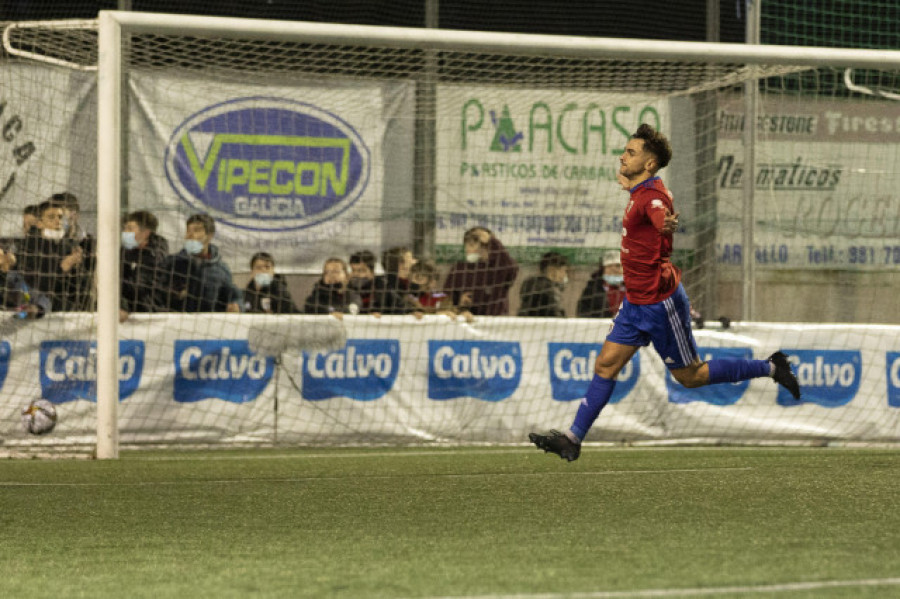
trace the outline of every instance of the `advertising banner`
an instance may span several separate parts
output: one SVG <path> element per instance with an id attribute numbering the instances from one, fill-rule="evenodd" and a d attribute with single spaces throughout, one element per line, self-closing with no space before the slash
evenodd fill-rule
<path id="1" fill-rule="evenodd" d="M 900 104 L 895 101 L 812 101 L 808 98 L 764 96 L 756 124 L 758 135 L 756 172 L 748 173 L 743 162 L 742 134 L 745 123 L 741 101 L 737 96 L 721 101 L 718 113 L 717 169 L 718 205 L 718 263 L 724 266 L 740 265 L 744 250 L 741 245 L 743 193 L 743 180 L 748 176 L 754 177 L 755 240 L 754 257 L 759 268 L 878 270 L 900 269 L 900 153 Z"/>
<path id="2" fill-rule="evenodd" d="M 518 318 L 479 319 L 470 324 L 439 317 L 344 317 L 347 345 L 340 350 L 304 352 L 295 347 L 278 356 L 258 354 L 247 339 L 256 326 L 283 334 L 286 348 L 331 316 L 201 315 L 135 315 L 120 328 L 119 422 L 122 443 L 297 443 L 524 442 L 530 430 L 568 427 L 590 381 L 609 320 Z M 687 390 L 672 379 L 653 349 L 642 348 L 622 371 L 612 399 L 587 439 L 598 441 L 658 441 L 699 439 L 729 441 L 900 441 L 900 326 L 738 323 L 730 330 L 696 330 L 695 334 L 702 359 L 765 358 L 779 348 L 789 356 L 803 392 L 798 401 L 768 378 Z M 34 326 L 22 325 L 0 345 L 0 436 L 8 446 L 48 443 L 89 442 L 96 430 L 96 347 L 90 341 L 92 314 L 53 314 Z M 44 438 L 27 434 L 19 424 L 19 410 L 40 396 L 54 402 L 60 418 L 56 429 Z"/>

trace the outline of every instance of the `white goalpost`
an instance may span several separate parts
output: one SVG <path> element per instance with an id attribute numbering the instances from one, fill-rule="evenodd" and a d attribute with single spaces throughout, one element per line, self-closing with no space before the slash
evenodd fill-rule
<path id="1" fill-rule="evenodd" d="M 96 344 L 96 458 L 117 458 L 120 444 L 488 443 L 521 441 L 531 427 L 566 425 L 609 320 L 516 317 L 519 289 L 547 251 L 566 255 L 575 282 L 584 287 L 602 256 L 617 247 L 624 199 L 614 180 L 617 153 L 640 121 L 650 121 L 671 137 L 678 162 L 661 174 L 677 197 L 686 227 L 675 241 L 689 294 L 707 323 L 723 315 L 739 321 L 743 265 L 753 263 L 756 314 L 780 323 L 748 322 L 696 329 L 701 352 L 754 355 L 789 347 L 811 402 L 791 406 L 765 381 L 690 398 L 674 388 L 651 352 L 640 352 L 594 441 L 871 442 L 900 440 L 892 380 L 900 390 L 900 347 L 883 309 L 898 290 L 900 213 L 895 149 L 900 121 L 885 105 L 842 80 L 848 69 L 900 73 L 900 52 L 448 31 L 102 11 L 96 21 L 10 24 L 4 30 L 5 74 L 17 89 L 45 86 L 46 106 L 76 89 L 70 124 L 83 133 L 84 108 L 96 98 L 95 139 L 67 138 L 66 147 L 96 142 L 96 162 L 41 159 L 46 181 L 29 191 L 17 169 L 3 219 L 17 220 L 19 208 L 95 172 L 96 205 L 96 313 L 70 317 L 53 313 L 10 341 L 41 357 L 14 357 L 6 384 L 40 394 L 77 378 L 78 364 L 49 353 L 66 334 L 92 336 Z M 277 272 L 289 275 L 299 309 L 327 260 L 371 249 L 380 271 L 390 269 L 381 252 L 398 246 L 436 264 L 440 282 L 462 257 L 462 233 L 475 226 L 491 229 L 519 266 L 507 316 L 476 315 L 472 322 L 432 315 L 345 316 L 147 313 L 120 322 L 120 230 L 124 215 L 142 209 L 156 213 L 171 254 L 179 249 L 187 216 L 204 211 L 216 220 L 215 242 L 239 287 L 252 284 L 249 259 L 260 251 L 273 254 Z M 61 431 L 84 415 L 85 391 L 79 390 L 58 405 Z M 748 80 L 762 92 L 755 115 L 742 114 L 742 90 Z M 757 128 L 757 146 L 750 152 L 740 144 L 745 122 Z M 580 290 L 569 284 L 563 299 L 572 318 Z M 50 380 L 37 389 L 16 362 Z M 744 189 L 758 197 L 750 214 L 743 210 Z M 741 243 L 742 231 L 753 225 L 755 248 Z M 884 172 L 884 181 L 864 179 L 866 172 Z M 854 294 L 829 299 L 836 288 Z"/>

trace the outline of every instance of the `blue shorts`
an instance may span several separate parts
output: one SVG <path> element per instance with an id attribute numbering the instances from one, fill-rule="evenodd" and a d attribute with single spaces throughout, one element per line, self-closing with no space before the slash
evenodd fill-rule
<path id="1" fill-rule="evenodd" d="M 625 298 L 613 322 L 612 329 L 605 339 L 620 344 L 635 347 L 643 347 L 651 343 L 669 370 L 683 368 L 694 362 L 699 357 L 691 327 L 690 302 L 683 287 L 680 283 L 675 292 L 668 298 L 658 303 L 643 305 L 632 304 Z"/>

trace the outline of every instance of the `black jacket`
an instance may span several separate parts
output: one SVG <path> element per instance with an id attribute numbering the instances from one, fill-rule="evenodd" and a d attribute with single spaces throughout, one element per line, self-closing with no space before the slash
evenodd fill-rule
<path id="1" fill-rule="evenodd" d="M 354 291 L 339 284 L 326 284 L 319 280 L 314 286 L 313 290 L 306 299 L 304 307 L 304 314 L 328 314 L 335 312 L 348 313 L 352 314 L 358 312 L 361 301 L 358 294 Z"/>
<path id="2" fill-rule="evenodd" d="M 520 291 L 521 302 L 518 316 L 529 317 L 565 317 L 565 312 L 561 305 L 561 289 L 544 275 L 529 277 L 522 284 Z"/>
<path id="3" fill-rule="evenodd" d="M 121 289 L 120 308 L 128 312 L 152 312 L 165 310 L 158 300 L 160 292 L 157 286 L 160 275 L 168 253 L 168 243 L 166 239 L 152 232 L 146 247 L 129 249 L 122 248 L 120 252 L 121 272 Z"/>
<path id="4" fill-rule="evenodd" d="M 47 296 L 50 300 L 54 311 L 89 310 L 89 281 L 83 263 L 75 266 L 67 272 L 62 272 L 61 263 L 79 244 L 76 240 L 65 238 L 57 240 L 44 238 L 38 228 L 32 227 L 25 238 L 18 260 L 18 269 L 28 287 Z"/>
<path id="5" fill-rule="evenodd" d="M 243 312 L 252 313 L 293 314 L 300 313 L 291 296 L 286 282 L 281 275 L 276 274 L 270 284 L 258 289 L 252 278 L 243 291 Z"/>
<path id="6" fill-rule="evenodd" d="M 241 292 L 233 283 L 230 268 L 221 260 L 217 246 L 209 244 L 210 255 L 204 258 L 192 255 L 183 250 L 166 258 L 157 287 L 161 294 L 158 300 L 167 310 L 178 312 L 225 312 L 229 303 L 241 304 Z"/>

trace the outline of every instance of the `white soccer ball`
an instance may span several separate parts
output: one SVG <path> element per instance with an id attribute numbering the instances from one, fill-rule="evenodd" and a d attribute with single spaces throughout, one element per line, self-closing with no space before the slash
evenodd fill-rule
<path id="1" fill-rule="evenodd" d="M 21 415 L 23 426 L 27 432 L 36 435 L 42 435 L 51 432 L 57 424 L 57 412 L 54 405 L 50 401 L 43 399 L 39 399 L 33 401 L 22 409 Z"/>

